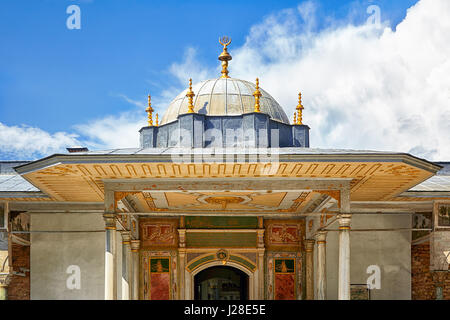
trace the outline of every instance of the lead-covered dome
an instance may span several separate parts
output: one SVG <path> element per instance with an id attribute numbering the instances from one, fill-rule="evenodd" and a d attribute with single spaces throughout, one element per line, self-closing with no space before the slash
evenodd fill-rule
<path id="1" fill-rule="evenodd" d="M 255 84 L 247 81 L 233 78 L 219 78 L 204 81 L 193 85 L 192 89 L 195 94 L 194 101 L 194 109 L 195 113 L 204 114 L 212 116 L 231 115 L 239 115 L 252 112 L 254 111 L 255 100 L 253 93 L 255 90 Z M 262 94 L 260 101 L 260 111 L 267 114 L 274 120 L 289 124 L 289 120 L 282 108 L 271 95 L 259 87 L 259 89 Z M 186 95 L 188 88 L 182 92 L 171 102 L 162 119 L 161 125 L 177 120 L 178 115 L 188 113 L 188 99 Z"/>

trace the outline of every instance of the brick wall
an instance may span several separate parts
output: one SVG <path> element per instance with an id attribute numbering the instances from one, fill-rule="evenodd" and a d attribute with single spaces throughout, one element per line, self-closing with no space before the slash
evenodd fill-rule
<path id="1" fill-rule="evenodd" d="M 443 299 L 450 300 L 450 272 L 434 272 L 430 271 L 430 242 L 412 245 L 411 249 L 412 267 L 411 265 L 412 274 L 411 278 L 412 284 L 412 300 L 432 300 L 436 299 L 436 285 L 443 287 Z"/>
<path id="2" fill-rule="evenodd" d="M 12 244 L 12 267 L 15 272 L 21 273 L 25 273 L 25 276 L 18 275 L 14 274 L 8 287 L 8 300 L 30 300 L 30 271 L 23 271 L 23 269 L 30 270 L 30 247 L 16 244 Z"/>

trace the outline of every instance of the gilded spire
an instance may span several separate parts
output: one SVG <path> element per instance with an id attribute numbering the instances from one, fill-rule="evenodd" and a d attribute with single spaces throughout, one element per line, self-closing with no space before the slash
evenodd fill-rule
<path id="1" fill-rule="evenodd" d="M 192 79 L 189 79 L 189 89 L 186 95 L 187 98 L 188 96 L 188 113 L 194 113 L 193 97 L 195 96 L 194 92 L 192 90 Z"/>
<path id="2" fill-rule="evenodd" d="M 158 113 L 156 113 L 156 126 L 159 126 L 159 122 Z"/>
<path id="3" fill-rule="evenodd" d="M 295 111 L 294 113 L 294 117 L 293 124 L 296 124 L 297 120 L 296 121 L 297 117 L 297 113 Z"/>
<path id="4" fill-rule="evenodd" d="M 223 50 L 221 54 L 220 54 L 218 58 L 222 63 L 222 69 L 221 74 L 222 74 L 221 78 L 229 78 L 228 73 L 228 61 L 232 60 L 232 56 L 228 53 L 227 48 L 227 46 L 231 43 L 231 39 L 227 36 L 223 36 L 222 38 L 219 38 L 219 43 L 223 46 Z"/>
<path id="5" fill-rule="evenodd" d="M 152 96 L 148 95 L 148 108 L 147 106 L 146 111 L 148 114 L 148 126 L 153 126 L 153 123 L 152 114 L 154 110 L 153 109 L 151 106 L 151 97 Z"/>
<path id="6" fill-rule="evenodd" d="M 299 92 L 298 97 L 298 104 L 296 108 L 297 112 L 297 119 L 296 124 L 298 125 L 302 125 L 302 110 L 305 108 L 302 105 L 301 96 L 301 92 Z"/>
<path id="7" fill-rule="evenodd" d="M 260 104 L 259 102 L 260 98 L 262 95 L 259 89 L 259 80 L 260 79 L 256 78 L 256 85 L 255 90 L 253 94 L 253 95 L 255 98 L 254 112 L 260 112 Z"/>

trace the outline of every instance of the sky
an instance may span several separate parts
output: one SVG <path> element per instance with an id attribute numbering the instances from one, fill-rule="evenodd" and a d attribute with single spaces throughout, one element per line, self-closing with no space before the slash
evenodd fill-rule
<path id="1" fill-rule="evenodd" d="M 65 151 L 66 147 L 78 145 L 87 146 L 90 150 L 135 147 L 139 144 L 138 129 L 146 125 L 146 94 L 152 94 L 152 105 L 161 118 L 170 101 L 187 86 L 190 76 L 194 83 L 220 76 L 220 67 L 217 57 L 222 51 L 217 39 L 226 34 L 233 39 L 228 51 L 234 57 L 230 64 L 230 76 L 251 81 L 259 76 L 260 86 L 277 100 L 291 119 L 295 109 L 298 91 L 302 91 L 304 110 L 303 121 L 311 127 L 311 147 L 408 152 L 416 156 L 430 160 L 450 161 L 450 40 L 450 0 L 391 0 L 225 1 L 63 0 L 0 0 L 0 160 L 30 160 Z M 74 12 L 66 9 L 75 4 L 80 10 L 80 29 L 69 29 L 66 24 Z"/>

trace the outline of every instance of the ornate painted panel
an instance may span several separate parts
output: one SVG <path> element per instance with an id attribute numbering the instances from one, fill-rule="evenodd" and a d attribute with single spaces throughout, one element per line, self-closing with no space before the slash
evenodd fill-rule
<path id="1" fill-rule="evenodd" d="M 288 259 L 285 258 L 281 259 L 274 259 L 274 300 L 295 300 L 295 258 L 290 258 Z"/>
<path id="2" fill-rule="evenodd" d="M 162 248 L 171 247 L 178 247 L 178 219 L 144 219 L 140 221 L 140 227 L 142 243 L 142 247 L 158 247 Z"/>
<path id="3" fill-rule="evenodd" d="M 302 220 L 264 220 L 266 232 L 265 235 L 266 248 L 271 250 L 282 251 L 297 251 L 302 249 L 305 236 L 305 222 L 302 218 Z"/>
<path id="4" fill-rule="evenodd" d="M 450 202 L 438 202 L 434 204 L 435 218 L 435 226 L 439 228 L 450 228 Z"/>
<path id="5" fill-rule="evenodd" d="M 302 261 L 302 256 L 300 252 L 295 253 L 293 252 L 269 252 L 267 255 L 266 284 L 266 299 L 272 300 L 293 300 L 302 299 L 303 288 L 302 271 L 303 266 Z"/>
<path id="6" fill-rule="evenodd" d="M 258 226 L 258 222 L 256 217 L 210 217 L 186 216 L 185 219 L 185 225 L 188 230 L 189 228 L 196 229 L 232 229 L 236 228 L 247 229 L 256 229 Z"/>
<path id="7" fill-rule="evenodd" d="M 176 251 L 142 251 L 141 256 L 141 297 L 145 300 L 167 300 L 176 299 L 177 295 L 177 255 Z"/>
<path id="8" fill-rule="evenodd" d="M 194 232 L 186 233 L 186 247 L 210 248 L 231 247 L 237 248 L 240 247 L 256 247 L 257 241 L 257 236 L 256 232 L 240 232 L 234 233 L 225 231 L 223 232 Z"/>

